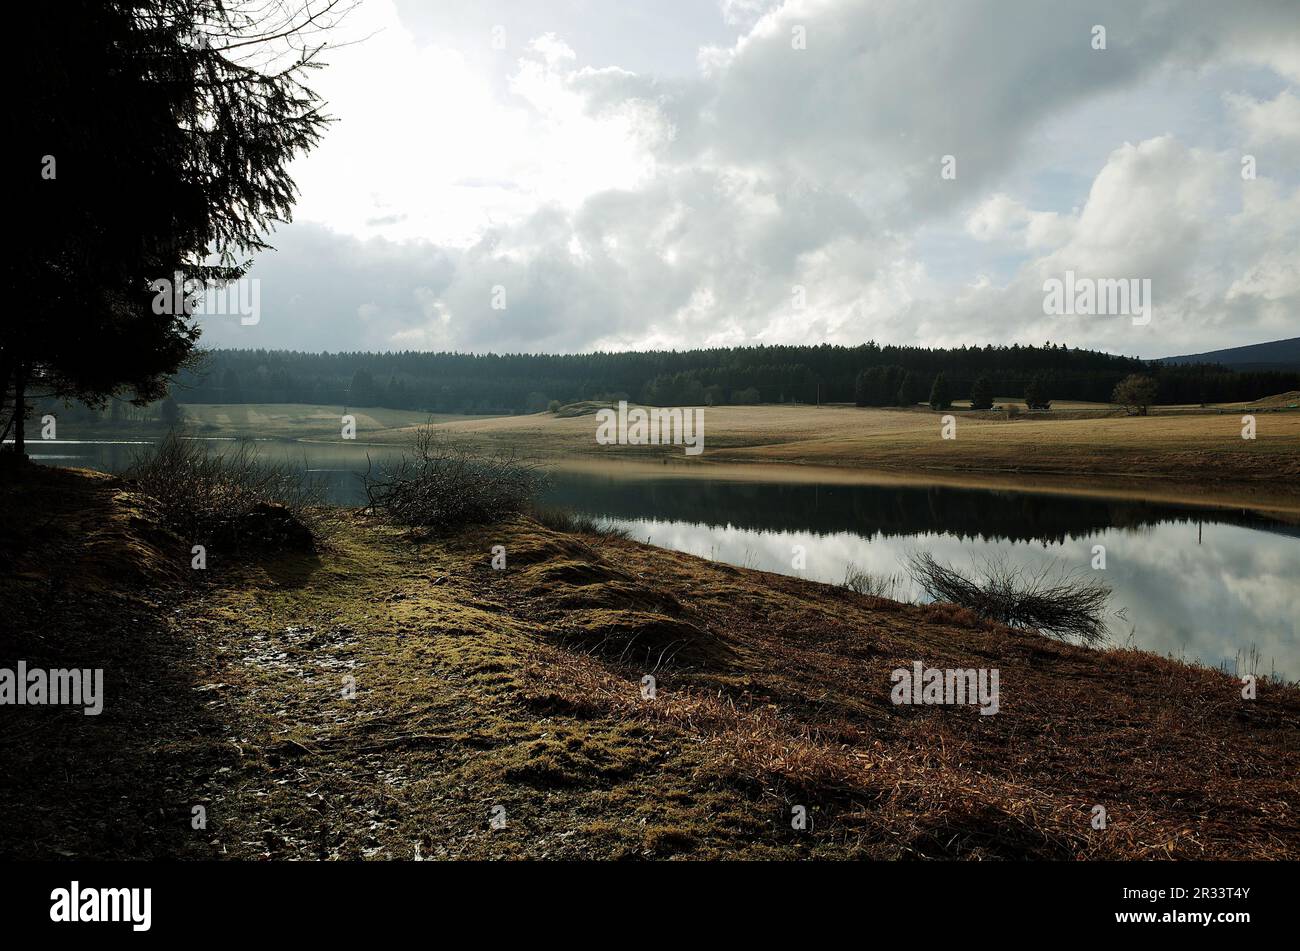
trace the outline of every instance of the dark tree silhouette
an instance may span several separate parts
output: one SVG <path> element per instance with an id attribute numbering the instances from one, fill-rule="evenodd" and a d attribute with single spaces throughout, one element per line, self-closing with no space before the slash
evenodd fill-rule
<path id="1" fill-rule="evenodd" d="M 1048 395 L 1048 379 L 1042 374 L 1036 374 L 1025 389 L 1024 396 L 1027 408 L 1032 410 L 1037 409 L 1045 410 L 1050 409 L 1051 399 Z"/>
<path id="2" fill-rule="evenodd" d="M 994 399 L 992 387 L 987 377 L 981 376 L 976 381 L 971 390 L 971 410 L 984 410 L 992 408 Z"/>
<path id="3" fill-rule="evenodd" d="M 869 405 L 869 396 L 870 384 L 867 370 L 862 370 L 856 375 L 854 386 L 854 401 L 856 406 L 861 407 L 865 407 Z"/>
<path id="4" fill-rule="evenodd" d="M 933 411 L 951 408 L 951 395 L 944 373 L 939 373 L 936 377 L 932 386 L 929 399 L 929 404 Z"/>
<path id="5" fill-rule="evenodd" d="M 904 407 L 914 406 L 919 398 L 919 385 L 915 373 L 907 370 L 898 389 L 896 399 L 898 405 Z"/>
<path id="6" fill-rule="evenodd" d="M 330 3 L 302 7 L 221 0 L 74 0 L 28 7 L 12 51 L 17 76 L 35 78 L 11 104 L 9 170 L 16 229 L 23 237 L 10 252 L 10 307 L 23 317 L 0 326 L 0 408 L 21 459 L 28 399 L 50 395 L 98 406 L 124 393 L 140 405 L 165 394 L 168 377 L 192 359 L 199 333 L 190 311 L 195 287 L 239 279 L 275 223 L 289 219 L 296 192 L 286 164 L 318 141 L 326 122 L 317 97 L 301 80 L 316 64 L 321 45 L 306 45 L 339 14 Z"/>

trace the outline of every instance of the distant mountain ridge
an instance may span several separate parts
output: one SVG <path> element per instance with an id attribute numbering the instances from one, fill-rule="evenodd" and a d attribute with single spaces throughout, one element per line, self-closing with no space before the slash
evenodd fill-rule
<path id="1" fill-rule="evenodd" d="M 1160 358 L 1160 362 L 1171 364 L 1195 364 L 1199 363 L 1218 364 L 1237 370 L 1300 370 L 1300 336 L 1280 340 L 1195 354 Z"/>

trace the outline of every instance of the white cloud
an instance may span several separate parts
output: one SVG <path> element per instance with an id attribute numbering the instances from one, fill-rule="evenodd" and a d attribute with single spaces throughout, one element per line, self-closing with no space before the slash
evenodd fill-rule
<path id="1" fill-rule="evenodd" d="M 313 77 L 339 121 L 331 127 L 319 149 L 294 165 L 302 196 L 295 215 L 358 236 L 432 240 L 446 246 L 469 246 L 492 226 L 524 218 L 546 203 L 573 205 L 601 189 L 633 186 L 654 168 L 648 149 L 664 131 L 654 126 L 655 114 L 633 102 L 620 102 L 603 117 L 589 115 L 586 97 L 576 89 L 575 52 L 555 34 L 536 36 L 516 59 L 498 53 L 510 63 L 504 89 L 492 70 L 488 33 L 479 48 L 420 42 L 399 19 L 390 2 L 361 4 L 346 20 L 348 34 L 361 40 L 333 51 L 329 67 Z"/>
<path id="2" fill-rule="evenodd" d="M 495 0 L 449 5 L 437 29 L 418 26 L 430 13 L 371 0 L 351 28 L 374 38 L 337 51 L 319 82 L 340 122 L 296 171 L 303 194 L 296 217 L 255 267 L 270 305 L 258 328 L 214 327 L 210 342 L 256 346 L 544 350 L 866 340 L 930 344 L 1058 340 L 1155 355 L 1273 337 L 1297 304 L 1295 143 L 1300 125 L 1286 36 L 1300 42 L 1293 5 L 1274 1 L 1233 8 L 1206 0 L 1136 10 L 1128 1 L 1100 0 L 1084 9 L 1025 0 L 787 0 L 723 0 L 712 15 L 743 32 L 724 44 L 670 4 L 557 12 L 554 25 Z M 1158 320 L 1140 335 L 1113 322 L 1062 323 L 1041 316 L 1041 281 L 1063 269 L 1154 280 Z M 701 71 L 694 76 L 629 69 L 626 64 L 657 45 L 645 26 L 660 21 L 671 38 L 698 32 Z M 1259 151 L 1260 179 L 1241 181 L 1240 153 Z M 1090 49 L 1091 24 L 1108 24 L 1108 50 Z M 489 24 L 502 24 L 511 40 L 501 52 L 490 46 Z M 956 155 L 957 180 L 940 178 L 939 159 Z M 506 311 L 489 308 L 492 286 L 509 291 Z M 467 34 L 442 28 L 462 13 L 476 24 Z M 807 50 L 791 48 L 793 26 L 806 28 Z M 1191 110 L 1164 110 L 1173 88 Z M 790 304 L 794 284 L 806 287 L 806 308 Z"/>
<path id="3" fill-rule="evenodd" d="M 1096 177 L 1069 239 L 1059 247 L 1026 262 L 1005 286 L 981 284 L 961 296 L 951 318 L 960 327 L 992 328 L 990 315 L 1020 315 L 1018 339 L 1025 343 L 1053 339 L 1154 356 L 1186 351 L 1186 344 L 1207 341 L 1209 348 L 1231 344 L 1246 326 L 1251 341 L 1294 335 L 1295 315 L 1300 302 L 1300 186 L 1290 187 L 1269 180 L 1241 181 L 1235 155 L 1191 148 L 1166 135 L 1116 149 Z M 1135 326 L 1130 320 L 1087 317 L 1050 317 L 1042 315 L 1043 281 L 1063 277 L 1068 269 L 1078 277 L 1151 279 L 1154 314 L 1150 326 Z M 997 201 L 984 217 L 996 223 L 1017 220 L 1014 201 Z"/>
<path id="4" fill-rule="evenodd" d="M 576 52 L 554 33 L 547 33 L 532 40 L 528 45 L 531 50 L 540 54 L 546 63 L 551 66 L 567 61 L 572 61 L 576 59 Z"/>
<path id="5" fill-rule="evenodd" d="M 719 0 L 719 5 L 724 21 L 732 25 L 750 28 L 764 15 L 780 5 L 780 0 Z"/>
<path id="6" fill-rule="evenodd" d="M 1068 240 L 1074 226 L 1073 218 L 1054 212 L 1035 212 L 1001 191 L 992 195 L 974 209 L 966 219 L 966 231 L 980 241 L 1011 244 L 1028 249 L 1038 249 L 1058 246 Z"/>
<path id="7" fill-rule="evenodd" d="M 1225 94 L 1225 99 L 1245 133 L 1247 146 L 1279 145 L 1291 150 L 1292 158 L 1300 148 L 1300 98 L 1290 89 L 1284 89 L 1271 100 L 1257 100 L 1248 96 L 1232 93 Z"/>

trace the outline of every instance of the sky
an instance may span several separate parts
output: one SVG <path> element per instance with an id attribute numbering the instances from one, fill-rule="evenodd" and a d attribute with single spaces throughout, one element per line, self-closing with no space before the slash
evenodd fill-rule
<path id="1" fill-rule="evenodd" d="M 433 350 L 543 352 L 865 342 L 941 346 L 1053 342 L 1145 357 L 1185 354 L 1300 335 L 1300 2 L 1195 0 L 602 0 L 363 0 L 336 30 L 325 68 L 309 78 L 336 119 L 318 148 L 291 165 L 301 194 L 291 222 L 279 226 L 247 275 L 260 284 L 257 323 L 213 315 L 202 319 L 204 345 L 323 351 Z M 1151 320 L 1044 314 L 1044 283 L 1069 271 L 1082 278 L 1151 280 Z"/>

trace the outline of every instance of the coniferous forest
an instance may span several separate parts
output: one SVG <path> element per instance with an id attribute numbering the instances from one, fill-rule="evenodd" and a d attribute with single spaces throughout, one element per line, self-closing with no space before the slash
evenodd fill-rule
<path id="1" fill-rule="evenodd" d="M 444 413 L 526 413 L 581 400 L 626 399 L 656 405 L 851 402 L 866 406 L 908 405 L 928 398 L 936 375 L 943 372 L 952 399 L 967 400 L 976 381 L 984 377 L 997 398 L 1021 398 L 1036 380 L 1048 399 L 1108 402 L 1116 383 L 1131 373 L 1149 373 L 1158 381 L 1157 403 L 1207 403 L 1249 400 L 1300 388 L 1300 373 L 1280 371 L 1237 372 L 1214 364 L 1167 365 L 1056 344 L 939 348 L 881 346 L 873 342 L 858 346 L 768 346 L 671 351 L 573 354 L 325 353 L 255 350 L 211 350 L 199 364 L 178 376 L 172 393 L 180 402 L 345 404 Z"/>

